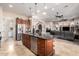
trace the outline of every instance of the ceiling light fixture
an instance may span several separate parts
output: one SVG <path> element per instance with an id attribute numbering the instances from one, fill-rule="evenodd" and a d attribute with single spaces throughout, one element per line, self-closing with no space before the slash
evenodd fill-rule
<path id="1" fill-rule="evenodd" d="M 44 12 L 41 14 L 45 15 L 48 13 Z"/>
<path id="2" fill-rule="evenodd" d="M 47 9 L 49 7 L 45 6 L 44 9 Z"/>
<path id="3" fill-rule="evenodd" d="M 59 5 L 61 3 L 56 3 L 56 5 Z"/>
<path id="4" fill-rule="evenodd" d="M 14 5 L 9 5 L 10 8 L 14 7 L 12 6 Z"/>
<path id="5" fill-rule="evenodd" d="M 37 13 L 41 12 L 39 11 L 41 10 L 37 10 Z"/>
<path id="6" fill-rule="evenodd" d="M 54 11 L 54 8 L 52 8 L 52 11 Z"/>

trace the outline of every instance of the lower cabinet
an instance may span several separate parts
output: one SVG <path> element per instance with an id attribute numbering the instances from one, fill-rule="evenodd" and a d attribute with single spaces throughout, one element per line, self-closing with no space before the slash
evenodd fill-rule
<path id="1" fill-rule="evenodd" d="M 23 45 L 24 45 L 28 48 L 34 53 L 39 56 L 46 56 L 53 55 L 55 52 L 56 51 L 52 48 L 54 47 L 53 43 L 53 39 L 46 39 L 40 38 L 26 34 L 23 34 L 23 38 L 22 39 Z"/>
<path id="2" fill-rule="evenodd" d="M 53 46 L 53 40 L 51 39 L 38 39 L 37 43 L 38 42 L 37 44 L 38 48 L 38 55 L 42 56 L 53 55 L 55 52 L 53 48 L 54 44 Z"/>
<path id="3" fill-rule="evenodd" d="M 31 37 L 28 35 L 26 35 L 26 41 L 25 41 L 26 43 L 26 47 L 30 49 L 31 47 Z"/>
<path id="4" fill-rule="evenodd" d="M 40 39 L 42 40 L 38 39 L 37 43 L 38 49 L 37 47 L 38 53 L 38 55 L 43 56 L 45 55 L 45 40 Z"/>
<path id="5" fill-rule="evenodd" d="M 22 36 L 22 40 L 23 44 L 24 45 L 28 48 L 30 49 L 31 47 L 31 37 L 28 35 L 27 34 L 23 34 Z"/>

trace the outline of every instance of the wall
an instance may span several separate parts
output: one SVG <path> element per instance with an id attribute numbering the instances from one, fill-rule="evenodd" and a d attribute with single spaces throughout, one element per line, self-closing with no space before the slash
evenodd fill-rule
<path id="1" fill-rule="evenodd" d="M 50 22 L 39 19 L 32 19 L 32 27 L 31 28 L 33 28 L 34 27 L 36 31 L 38 28 L 38 24 L 42 24 L 42 33 L 45 34 L 46 32 L 46 28 L 49 28 L 53 30 L 54 29 L 53 26 L 53 22 L 49 21 Z M 32 30 L 33 29 L 31 29 L 31 30 Z"/>
<path id="2" fill-rule="evenodd" d="M 13 34 L 15 40 L 15 29 L 16 21 L 16 17 L 18 17 L 22 18 L 26 20 L 28 18 L 26 17 L 25 16 L 14 13 L 5 11 L 4 12 L 1 6 L 0 8 L 0 31 L 2 34 L 3 39 L 1 40 L 3 41 L 7 39 L 8 39 L 8 32 L 10 31 L 10 27 L 13 27 Z"/>
<path id="3" fill-rule="evenodd" d="M 0 30 L 1 34 L 5 34 L 4 33 L 3 26 L 3 10 L 1 6 L 0 8 Z M 2 35 L 2 36 L 3 36 L 4 35 Z"/>

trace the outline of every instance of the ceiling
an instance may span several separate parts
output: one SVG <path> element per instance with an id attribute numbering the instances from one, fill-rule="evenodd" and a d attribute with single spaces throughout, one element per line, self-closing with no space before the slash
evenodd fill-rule
<path id="1" fill-rule="evenodd" d="M 7 11 L 16 13 L 27 16 L 32 16 L 38 19 L 47 20 L 54 20 L 59 19 L 55 17 L 57 12 L 60 14 L 58 15 L 63 15 L 63 18 L 67 18 L 67 19 L 72 17 L 79 16 L 79 4 L 77 3 L 37 3 L 36 7 L 35 4 L 36 3 L 0 3 L 0 6 L 2 6 L 4 11 Z M 10 9 L 9 5 L 13 5 L 12 9 L 11 7 Z M 46 9 L 43 7 L 47 6 L 47 9 Z M 38 14 L 37 11 L 37 10 L 40 10 Z M 45 12 L 48 14 L 44 15 L 42 13 L 46 14 L 45 13 Z M 53 7 L 53 11 L 52 9 Z M 31 8 L 31 9 L 30 10 L 30 8 Z"/>

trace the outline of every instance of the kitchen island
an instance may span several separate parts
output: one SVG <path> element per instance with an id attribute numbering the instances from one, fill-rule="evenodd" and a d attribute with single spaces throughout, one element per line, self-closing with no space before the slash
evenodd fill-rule
<path id="1" fill-rule="evenodd" d="M 47 56 L 54 55 L 55 52 L 53 43 L 54 41 L 53 42 L 53 37 L 50 35 L 45 35 L 47 34 L 43 35 L 39 36 L 40 35 L 35 35 L 28 33 L 26 34 L 22 34 L 22 39 L 23 45 L 33 52 L 35 54 L 39 56 Z"/>

